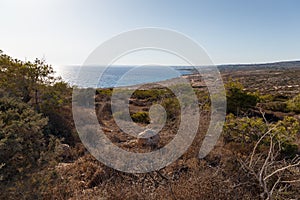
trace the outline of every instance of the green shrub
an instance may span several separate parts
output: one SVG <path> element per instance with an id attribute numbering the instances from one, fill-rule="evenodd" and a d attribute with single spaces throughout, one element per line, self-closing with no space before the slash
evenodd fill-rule
<path id="1" fill-rule="evenodd" d="M 211 101 L 210 96 L 208 92 L 209 91 L 196 90 L 195 93 L 198 99 L 199 105 L 201 110 L 210 110 L 211 105 Z"/>
<path id="2" fill-rule="evenodd" d="M 300 94 L 299 94 L 292 99 L 287 101 L 287 108 L 290 112 L 291 111 L 295 112 L 300 113 Z"/>
<path id="3" fill-rule="evenodd" d="M 79 141 L 79 138 L 75 130 L 72 113 L 71 106 L 71 97 L 72 89 L 66 83 L 62 82 L 58 82 L 53 85 L 45 87 L 45 91 L 41 97 L 42 101 L 40 105 L 40 110 L 44 115 L 48 117 L 49 121 L 46 129 L 47 129 L 46 133 L 54 135 L 60 138 L 64 138 L 68 144 L 73 144 L 77 141 Z"/>
<path id="4" fill-rule="evenodd" d="M 275 111 L 286 112 L 287 110 L 287 104 L 286 102 L 282 102 L 277 101 L 273 102 L 270 102 L 262 104 L 261 103 L 261 107 L 267 110 Z"/>
<path id="5" fill-rule="evenodd" d="M 47 118 L 43 118 L 41 114 L 38 114 L 26 104 L 15 100 L 10 98 L 1 98 L 0 101 L 0 165 L 2 166 L 0 170 L 0 179 L 4 180 L 11 179 L 11 177 L 20 174 L 24 174 L 36 165 L 44 146 L 43 129 L 47 123 Z"/>
<path id="6" fill-rule="evenodd" d="M 262 118 L 250 118 L 246 117 L 240 118 L 236 117 L 232 114 L 227 116 L 223 131 L 224 137 L 225 142 L 228 143 L 232 142 L 244 145 L 249 147 L 248 151 L 251 151 L 256 142 L 261 139 L 263 135 L 269 131 L 270 135 L 273 139 L 279 146 L 281 153 L 286 155 L 291 156 L 295 154 L 298 148 L 296 144 L 295 145 L 296 136 L 300 129 L 299 122 L 295 118 L 291 117 L 285 117 L 284 119 L 272 124 L 266 124 Z M 263 145 L 268 145 L 270 142 L 270 137 L 263 137 L 260 147 L 264 148 Z"/>
<path id="7" fill-rule="evenodd" d="M 171 120 L 173 120 L 177 118 L 179 116 L 181 107 L 180 108 L 179 100 L 178 102 L 177 98 L 165 98 L 162 103 L 161 105 L 165 108 L 167 114 L 167 118 Z"/>
<path id="8" fill-rule="evenodd" d="M 162 89 L 151 89 L 147 90 L 138 90 L 134 91 L 134 93 L 132 95 L 133 98 L 142 99 L 146 99 L 152 101 L 161 99 L 162 97 L 170 93 L 169 91 Z"/>
<path id="9" fill-rule="evenodd" d="M 250 118 L 246 117 L 240 118 L 236 117 L 232 114 L 229 114 L 226 118 L 226 122 L 224 126 L 224 136 L 225 142 L 233 142 L 246 144 L 247 143 L 251 143 L 258 140 L 267 130 L 268 127 L 267 127 L 262 118 Z"/>
<path id="10" fill-rule="evenodd" d="M 143 111 L 141 112 L 137 112 L 130 115 L 131 119 L 135 122 L 149 124 L 147 123 L 151 123 L 150 122 L 149 114 L 147 112 L 143 112 Z M 126 114 L 126 112 L 124 111 L 118 111 L 113 114 L 114 119 L 122 120 L 127 121 L 131 120 L 130 119 Z"/>
<path id="11" fill-rule="evenodd" d="M 150 120 L 148 112 L 138 112 L 131 115 L 133 121 L 135 122 L 149 124 L 150 122 Z"/>
<path id="12" fill-rule="evenodd" d="M 253 94 L 249 92 L 244 91 L 243 85 L 241 83 L 237 82 L 229 81 L 225 86 L 226 90 L 227 104 L 227 111 L 228 113 L 232 113 L 236 115 L 238 115 L 242 112 L 246 112 L 249 108 L 255 107 L 257 103 L 259 99 L 259 98 L 257 94 Z"/>
<path id="13" fill-rule="evenodd" d="M 113 95 L 112 94 L 112 91 L 114 91 L 110 88 L 106 89 L 98 89 L 96 90 L 96 94 L 104 95 L 109 96 Z"/>
<path id="14" fill-rule="evenodd" d="M 263 103 L 270 102 L 274 101 L 275 98 L 276 97 L 270 94 L 264 94 L 266 95 L 261 95 L 259 99 L 259 101 Z"/>
<path id="15" fill-rule="evenodd" d="M 36 59 L 34 62 L 24 62 L 10 57 L 4 54 L 0 50 L 0 89 L 8 96 L 26 103 L 39 113 L 43 113 L 44 116 L 48 117 L 49 121 L 47 129 L 49 134 L 53 134 L 57 136 L 66 138 L 67 142 L 74 140 L 75 134 L 71 110 L 71 104 L 72 88 L 66 83 L 55 77 L 53 68 L 45 63 L 45 61 Z"/>
<path id="16" fill-rule="evenodd" d="M 39 96 L 44 90 L 44 85 L 50 85 L 56 81 L 53 68 L 45 63 L 45 61 L 37 59 L 33 62 L 23 62 L 19 60 L 10 57 L 0 52 L 0 87 L 4 89 L 9 95 L 11 97 L 17 98 L 23 101 L 23 102 L 31 104 L 37 110 L 39 110 L 39 105 L 40 101 Z"/>

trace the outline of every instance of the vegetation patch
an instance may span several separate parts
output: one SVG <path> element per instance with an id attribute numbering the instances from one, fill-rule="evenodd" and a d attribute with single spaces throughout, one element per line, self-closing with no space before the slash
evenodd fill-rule
<path id="1" fill-rule="evenodd" d="M 150 120 L 148 112 L 138 112 L 131 115 L 133 121 L 136 122 L 140 123 L 149 124 L 150 122 Z"/>

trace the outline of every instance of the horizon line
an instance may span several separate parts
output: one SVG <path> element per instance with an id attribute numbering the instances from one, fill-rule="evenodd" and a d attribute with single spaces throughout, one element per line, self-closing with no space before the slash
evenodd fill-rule
<path id="1" fill-rule="evenodd" d="M 206 66 L 236 66 L 240 65 L 244 66 L 259 65 L 278 64 L 283 63 L 287 63 L 300 62 L 300 59 L 291 59 L 293 60 L 288 60 L 270 61 L 263 62 L 249 63 L 227 63 L 219 64 L 201 65 L 195 65 L 199 67 L 201 66 L 205 67 Z M 182 67 L 195 66 L 193 65 L 172 64 L 152 64 L 153 66 L 157 66 Z M 111 66 L 151 66 L 151 64 L 117 64 L 115 65 L 108 65 Z M 54 65 L 57 66 L 66 66 L 64 67 L 73 66 L 84 66 L 80 64 L 69 64 L 67 65 Z M 92 64 L 87 66 L 94 66 L 96 67 L 103 66 L 105 65 Z M 53 64 L 52 66 L 54 66 Z"/>

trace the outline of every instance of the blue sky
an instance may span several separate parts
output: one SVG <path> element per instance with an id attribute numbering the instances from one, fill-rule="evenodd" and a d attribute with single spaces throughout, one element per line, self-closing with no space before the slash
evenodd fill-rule
<path id="1" fill-rule="evenodd" d="M 0 47 L 5 53 L 22 60 L 26 59 L 31 60 L 37 57 L 46 59 L 48 63 L 55 65 L 65 65 L 82 64 L 90 53 L 101 43 L 115 35 L 125 31 L 143 27 L 158 27 L 171 29 L 181 32 L 193 39 L 204 48 L 215 64 L 234 63 L 255 63 L 286 60 L 300 60 L 300 1 L 296 0 L 215 0 L 199 1 L 151 0 L 44 0 L 29 0 L 25 1 L 11 0 L 0 0 L 0 7 Z M 143 62 L 141 54 L 124 59 L 124 64 Z M 163 56 L 151 55 L 147 56 L 154 60 L 163 59 Z M 177 63 L 176 58 L 173 62 L 169 60 L 173 65 Z"/>

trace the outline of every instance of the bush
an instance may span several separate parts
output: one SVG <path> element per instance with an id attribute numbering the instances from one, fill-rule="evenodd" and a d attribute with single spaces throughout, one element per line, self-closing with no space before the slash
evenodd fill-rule
<path id="1" fill-rule="evenodd" d="M 146 112 L 139 112 L 132 114 L 132 116 L 131 116 L 133 121 L 135 122 L 148 124 L 150 123 L 149 114 Z"/>
<path id="2" fill-rule="evenodd" d="M 294 156 L 298 148 L 295 142 L 296 136 L 300 129 L 299 122 L 295 118 L 291 117 L 286 117 L 282 120 L 272 124 L 266 124 L 262 118 L 249 118 L 247 117 L 239 118 L 231 114 L 227 116 L 226 121 L 223 132 L 225 141 L 227 143 L 233 142 L 247 147 L 250 152 L 256 142 L 263 138 L 260 146 L 263 150 L 263 147 L 270 144 L 270 138 L 262 137 L 265 133 L 269 132 L 272 138 L 277 141 L 281 152 L 282 153 L 287 156 Z"/>
<path id="3" fill-rule="evenodd" d="M 211 105 L 211 101 L 210 96 L 208 92 L 209 91 L 205 91 L 197 90 L 195 92 L 197 96 L 199 103 L 200 109 L 205 110 L 210 110 Z"/>
<path id="4" fill-rule="evenodd" d="M 57 136 L 66 138 L 69 141 L 74 141 L 74 129 L 71 108 L 71 100 L 72 88 L 66 83 L 57 78 L 54 77 L 54 72 L 53 68 L 45 63 L 45 61 L 36 59 L 34 62 L 23 62 L 19 60 L 11 58 L 11 57 L 4 54 L 0 51 L 0 87 L 6 95 L 12 98 L 20 100 L 29 105 L 36 111 L 43 114 L 44 116 L 48 117 L 49 121 L 48 132 Z"/>
<path id="5" fill-rule="evenodd" d="M 180 108 L 181 110 L 179 102 L 176 98 L 167 98 L 165 99 L 164 99 L 161 105 L 165 108 L 167 115 L 167 119 L 173 120 L 177 118 L 178 117 L 180 113 Z"/>
<path id="6" fill-rule="evenodd" d="M 49 121 L 46 132 L 45 133 L 54 135 L 60 138 L 64 138 L 68 144 L 73 144 L 80 140 L 75 130 L 72 113 L 71 106 L 71 97 L 72 89 L 66 83 L 62 82 L 58 82 L 53 85 L 45 87 L 44 93 L 41 97 L 42 101 L 41 103 L 40 110 L 44 115 L 48 117 Z"/>
<path id="7" fill-rule="evenodd" d="M 275 111 L 286 112 L 287 110 L 287 106 L 286 102 L 282 102 L 277 101 L 273 102 L 270 102 L 262 104 L 261 103 L 261 107 L 267 110 Z"/>
<path id="8" fill-rule="evenodd" d="M 43 133 L 43 129 L 46 125 L 48 120 L 40 115 L 42 114 L 38 114 L 26 104 L 15 100 L 10 98 L 1 98 L 0 101 L 0 163 L 1 167 L 0 176 L 1 180 L 6 180 L 10 179 L 14 176 L 20 174 L 24 174 L 36 165 L 39 158 L 44 145 Z"/>
<path id="9" fill-rule="evenodd" d="M 264 103 L 271 102 L 275 100 L 275 96 L 274 96 L 270 94 L 264 94 L 266 95 L 261 95 L 260 98 L 260 102 Z"/>
<path id="10" fill-rule="evenodd" d="M 236 115 L 238 115 L 242 112 L 246 112 L 249 108 L 256 106 L 257 103 L 259 99 L 258 95 L 254 94 L 244 91 L 244 88 L 242 84 L 238 82 L 229 81 L 225 86 L 226 90 L 227 104 L 227 111 L 228 113 L 232 113 Z"/>
<path id="11" fill-rule="evenodd" d="M 262 118 L 250 118 L 246 117 L 240 118 L 236 117 L 232 114 L 229 114 L 226 118 L 226 122 L 224 128 L 224 136 L 225 142 L 232 142 L 245 144 L 247 143 L 251 143 L 258 140 L 267 130 L 267 127 Z"/>
<path id="12" fill-rule="evenodd" d="M 45 85 L 50 85 L 56 81 L 53 68 L 45 63 L 45 61 L 37 59 L 33 62 L 23 62 L 19 60 L 10 57 L 0 52 L 0 87 L 4 89 L 9 95 L 11 97 L 17 98 L 21 100 L 26 103 L 28 103 L 35 107 L 36 110 L 39 110 L 39 105 L 40 101 L 39 97 L 41 93 L 43 93 Z"/>
<path id="13" fill-rule="evenodd" d="M 299 94 L 292 99 L 287 101 L 287 109 L 290 111 L 300 113 L 300 94 Z"/>
<path id="14" fill-rule="evenodd" d="M 113 90 L 110 88 L 106 89 L 97 89 L 96 92 L 97 95 L 102 95 L 111 97 Z"/>
<path id="15" fill-rule="evenodd" d="M 150 89 L 148 90 L 138 90 L 134 91 L 134 93 L 132 95 L 133 98 L 142 99 L 146 99 L 152 101 L 158 100 L 169 93 L 167 90 L 159 89 Z"/>

